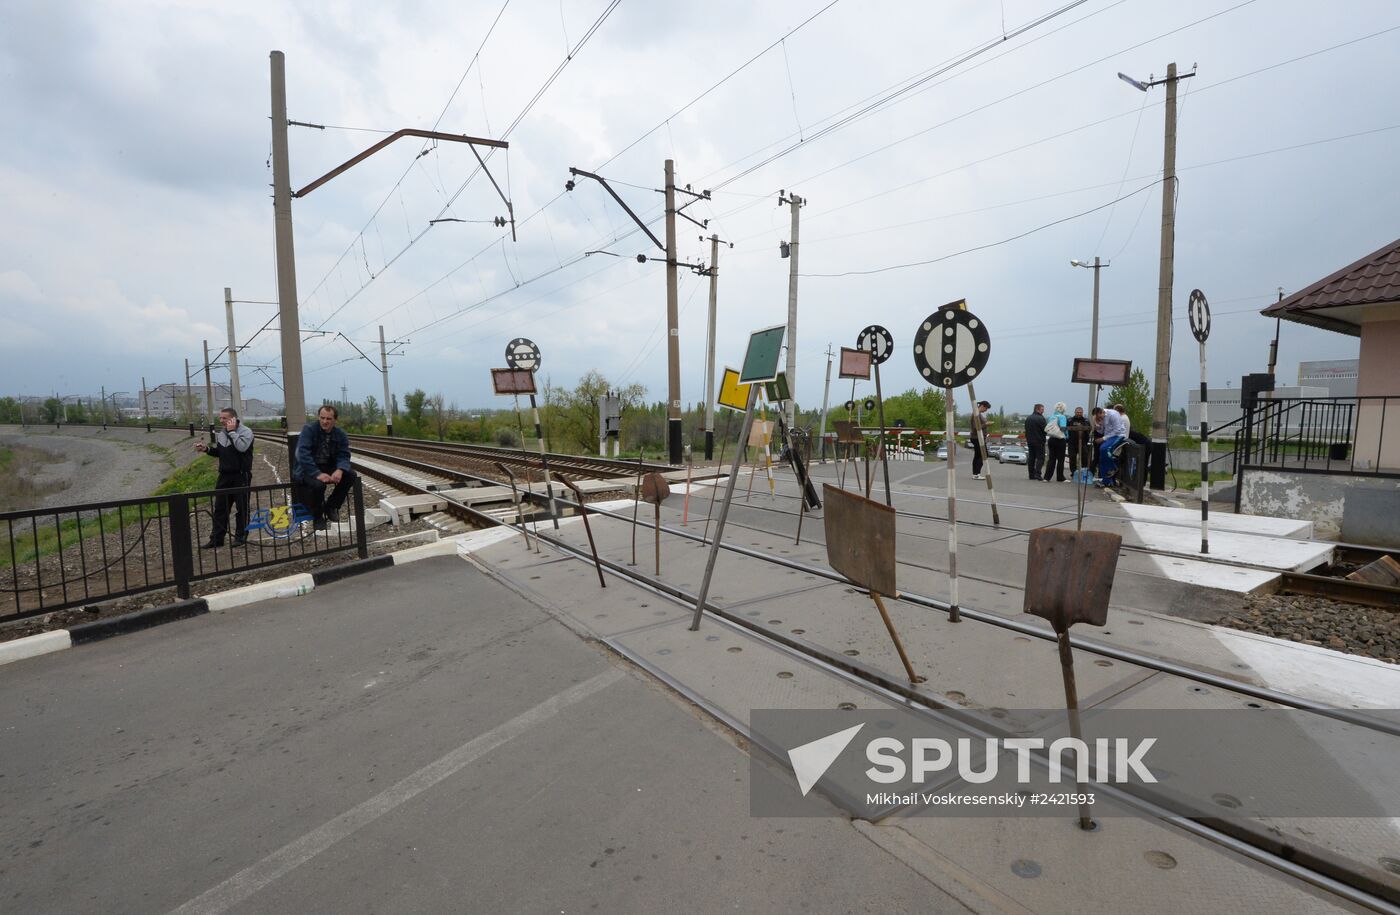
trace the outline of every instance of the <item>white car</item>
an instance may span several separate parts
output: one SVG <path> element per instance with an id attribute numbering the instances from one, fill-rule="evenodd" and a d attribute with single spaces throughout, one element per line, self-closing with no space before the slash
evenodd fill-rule
<path id="1" fill-rule="evenodd" d="M 998 461 L 1002 463 L 1027 464 L 1028 460 L 1026 452 L 1022 448 L 1015 446 L 1005 446 L 997 456 Z"/>

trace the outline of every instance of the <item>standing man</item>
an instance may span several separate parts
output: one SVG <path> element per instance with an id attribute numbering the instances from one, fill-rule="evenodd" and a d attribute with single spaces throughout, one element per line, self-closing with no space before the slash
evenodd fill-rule
<path id="1" fill-rule="evenodd" d="M 1114 485 L 1117 466 L 1116 458 L 1113 452 L 1125 439 L 1128 431 L 1125 413 L 1121 412 L 1118 405 L 1103 412 L 1103 442 L 1099 450 L 1099 466 L 1100 476 L 1098 482 L 1102 487 Z"/>
<path id="2" fill-rule="evenodd" d="M 976 403 L 976 422 L 972 424 L 971 437 L 971 444 L 973 453 L 972 466 L 974 480 L 984 480 L 982 472 L 987 450 L 987 427 L 986 414 L 990 409 L 990 403 L 984 400 Z"/>
<path id="3" fill-rule="evenodd" d="M 327 403 L 319 409 L 316 421 L 307 423 L 301 431 L 298 441 L 293 478 L 294 487 L 300 490 L 302 503 L 313 515 L 315 531 L 325 531 L 330 523 L 339 521 L 339 510 L 356 479 L 356 474 L 351 468 L 351 455 L 348 435 L 337 427 L 338 410 Z M 335 487 L 329 497 L 325 495 L 325 486 Z"/>
<path id="4" fill-rule="evenodd" d="M 1044 460 L 1047 435 L 1046 430 L 1047 420 L 1044 414 L 1044 404 L 1036 403 L 1033 412 L 1025 421 L 1025 432 L 1029 454 L 1028 465 L 1029 480 L 1042 480 L 1041 471 Z"/>
<path id="5" fill-rule="evenodd" d="M 1083 407 L 1077 407 L 1067 422 L 1067 428 L 1069 444 L 1069 459 L 1071 479 L 1073 479 L 1080 466 L 1088 467 L 1090 462 L 1090 450 L 1093 431 L 1092 422 L 1085 416 Z"/>
<path id="6" fill-rule="evenodd" d="M 252 474 L 254 434 L 252 430 L 241 424 L 237 412 L 231 408 L 220 410 L 219 419 L 223 429 L 215 435 L 212 444 L 195 443 L 195 450 L 219 459 L 216 490 L 242 489 L 251 485 Z M 236 505 L 237 526 L 231 543 L 235 547 L 244 546 L 247 538 L 249 495 L 247 490 L 239 493 L 218 495 L 214 499 L 213 528 L 209 539 L 202 548 L 211 549 L 222 546 L 227 533 L 231 505 Z"/>

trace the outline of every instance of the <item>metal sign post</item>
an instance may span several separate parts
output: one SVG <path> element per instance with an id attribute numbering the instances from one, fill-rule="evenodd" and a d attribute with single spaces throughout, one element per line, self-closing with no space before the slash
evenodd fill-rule
<path id="1" fill-rule="evenodd" d="M 969 382 L 967 387 L 971 404 L 971 421 L 972 433 L 976 440 L 974 447 L 980 448 L 983 464 L 983 472 L 987 485 L 991 506 L 993 525 L 999 527 L 999 513 L 994 489 L 986 428 L 982 421 L 973 383 Z"/>
<path id="2" fill-rule="evenodd" d="M 654 472 L 646 475 L 642 483 L 642 498 L 654 505 L 655 515 L 655 574 L 659 577 L 661 573 L 660 528 L 660 510 L 662 502 L 669 496 L 669 484 L 663 475 Z"/>
<path id="3" fill-rule="evenodd" d="M 870 354 L 874 372 L 880 428 L 879 445 L 882 462 L 886 505 L 893 508 L 885 439 L 886 428 L 879 366 L 889 358 L 893 351 L 893 337 L 887 329 L 878 325 L 871 325 L 862 330 L 857 340 L 857 348 Z"/>
<path id="4" fill-rule="evenodd" d="M 1071 531 L 1039 527 L 1030 533 L 1024 605 L 1025 612 L 1048 620 L 1056 633 L 1071 736 L 1083 743 L 1069 628 L 1078 621 L 1102 627 L 1106 623 L 1109 600 L 1122 538 L 1117 534 L 1094 531 Z M 1087 803 L 1079 805 L 1079 826 L 1086 830 L 1095 829 Z"/>
<path id="5" fill-rule="evenodd" d="M 911 682 L 923 682 L 924 678 L 915 674 L 905 649 L 881 598 L 881 593 L 897 598 L 896 512 L 893 508 L 825 484 L 827 511 L 823 517 L 828 561 L 833 569 L 867 591 L 879 612 Z"/>
<path id="6" fill-rule="evenodd" d="M 1209 470 L 1208 418 L 1208 384 L 1206 353 L 1206 342 L 1209 335 L 1211 321 L 1209 304 L 1202 290 L 1194 289 L 1190 295 L 1188 305 L 1188 317 L 1191 330 L 1199 344 L 1200 378 L 1200 392 L 1199 396 L 1201 452 L 1200 487 L 1201 513 L 1201 554 L 1208 554 Z"/>
<path id="7" fill-rule="evenodd" d="M 961 622 L 956 564 L 957 551 L 955 453 L 953 389 L 968 384 L 984 370 L 990 356 L 990 336 L 985 325 L 967 309 L 965 299 L 947 304 L 926 318 L 915 332 L 913 350 L 915 364 L 923 378 L 929 383 L 945 390 L 945 436 L 948 451 L 947 484 L 950 593 L 950 621 Z"/>
<path id="8" fill-rule="evenodd" d="M 600 587 L 606 588 L 606 583 L 589 522 L 584 495 L 575 483 L 566 477 L 561 477 L 561 483 L 573 491 L 578 504 L 578 510 L 583 522 L 600 583 Z"/>
<path id="9" fill-rule="evenodd" d="M 744 420 L 740 436 L 740 443 L 748 439 L 752 423 L 754 407 L 758 392 L 758 383 L 775 378 L 785 324 L 753 332 L 739 378 L 740 383 L 749 385 Z M 726 488 L 726 497 L 721 506 L 714 539 L 711 545 L 690 631 L 698 631 L 706 603 L 730 506 L 732 502 L 738 469 L 742 456 L 742 449 L 737 447 Z"/>
<path id="10" fill-rule="evenodd" d="M 528 552 L 530 548 L 530 540 L 529 531 L 523 513 L 522 501 L 514 479 L 514 475 L 505 464 L 497 462 L 496 467 L 508 478 L 512 493 L 512 499 L 517 511 L 517 517 Z M 538 542 L 538 534 L 535 542 Z"/>
<path id="11" fill-rule="evenodd" d="M 541 421 L 535 392 L 531 391 L 529 395 L 538 448 L 541 460 L 551 518 L 555 530 L 559 528 L 558 511 L 553 492 L 551 479 Z M 521 369 L 533 372 L 537 370 L 541 363 L 540 351 L 534 343 L 526 338 L 516 338 L 507 345 L 505 355 L 507 363 L 512 369 Z"/>

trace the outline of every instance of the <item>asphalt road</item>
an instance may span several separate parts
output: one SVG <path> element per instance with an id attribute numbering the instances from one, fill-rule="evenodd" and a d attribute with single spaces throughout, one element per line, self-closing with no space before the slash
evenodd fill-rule
<path id="1" fill-rule="evenodd" d="M 0 668 L 0 810 L 0 912 L 188 912 L 961 911 L 961 906 L 839 819 L 769 820 L 748 816 L 748 756 L 694 709 L 455 557 L 390 569 L 319 589 L 307 596 L 252 605 Z"/>

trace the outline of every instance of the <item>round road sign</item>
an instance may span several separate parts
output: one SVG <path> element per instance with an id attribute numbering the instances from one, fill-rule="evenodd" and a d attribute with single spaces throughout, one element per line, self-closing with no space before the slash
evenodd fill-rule
<path id="1" fill-rule="evenodd" d="M 915 334 L 913 347 L 915 364 L 924 380 L 932 385 L 946 388 L 961 387 L 974 379 L 985 367 L 990 355 L 990 336 L 985 324 L 958 302 L 943 306 L 921 323 Z"/>
<path id="2" fill-rule="evenodd" d="M 863 404 L 864 410 L 869 411 L 874 410 L 876 406 L 876 402 L 872 399 L 866 399 Z"/>
<path id="3" fill-rule="evenodd" d="M 889 358 L 893 350 L 893 337 L 887 329 L 878 325 L 870 325 L 860 332 L 856 345 L 858 349 L 871 353 L 871 362 L 877 365 L 882 364 Z"/>
<path id="4" fill-rule="evenodd" d="M 1195 288 L 1190 294 L 1188 305 L 1188 316 L 1190 327 L 1194 337 L 1201 343 L 1206 342 L 1209 334 L 1211 321 L 1209 304 L 1203 292 Z"/>
<path id="5" fill-rule="evenodd" d="M 508 366 L 513 369 L 533 371 L 539 368 L 541 361 L 539 348 L 531 340 L 522 337 L 510 341 L 505 350 L 505 356 Z"/>
<path id="6" fill-rule="evenodd" d="M 845 408 L 848 412 L 854 412 L 855 402 L 849 399 L 845 404 Z"/>

